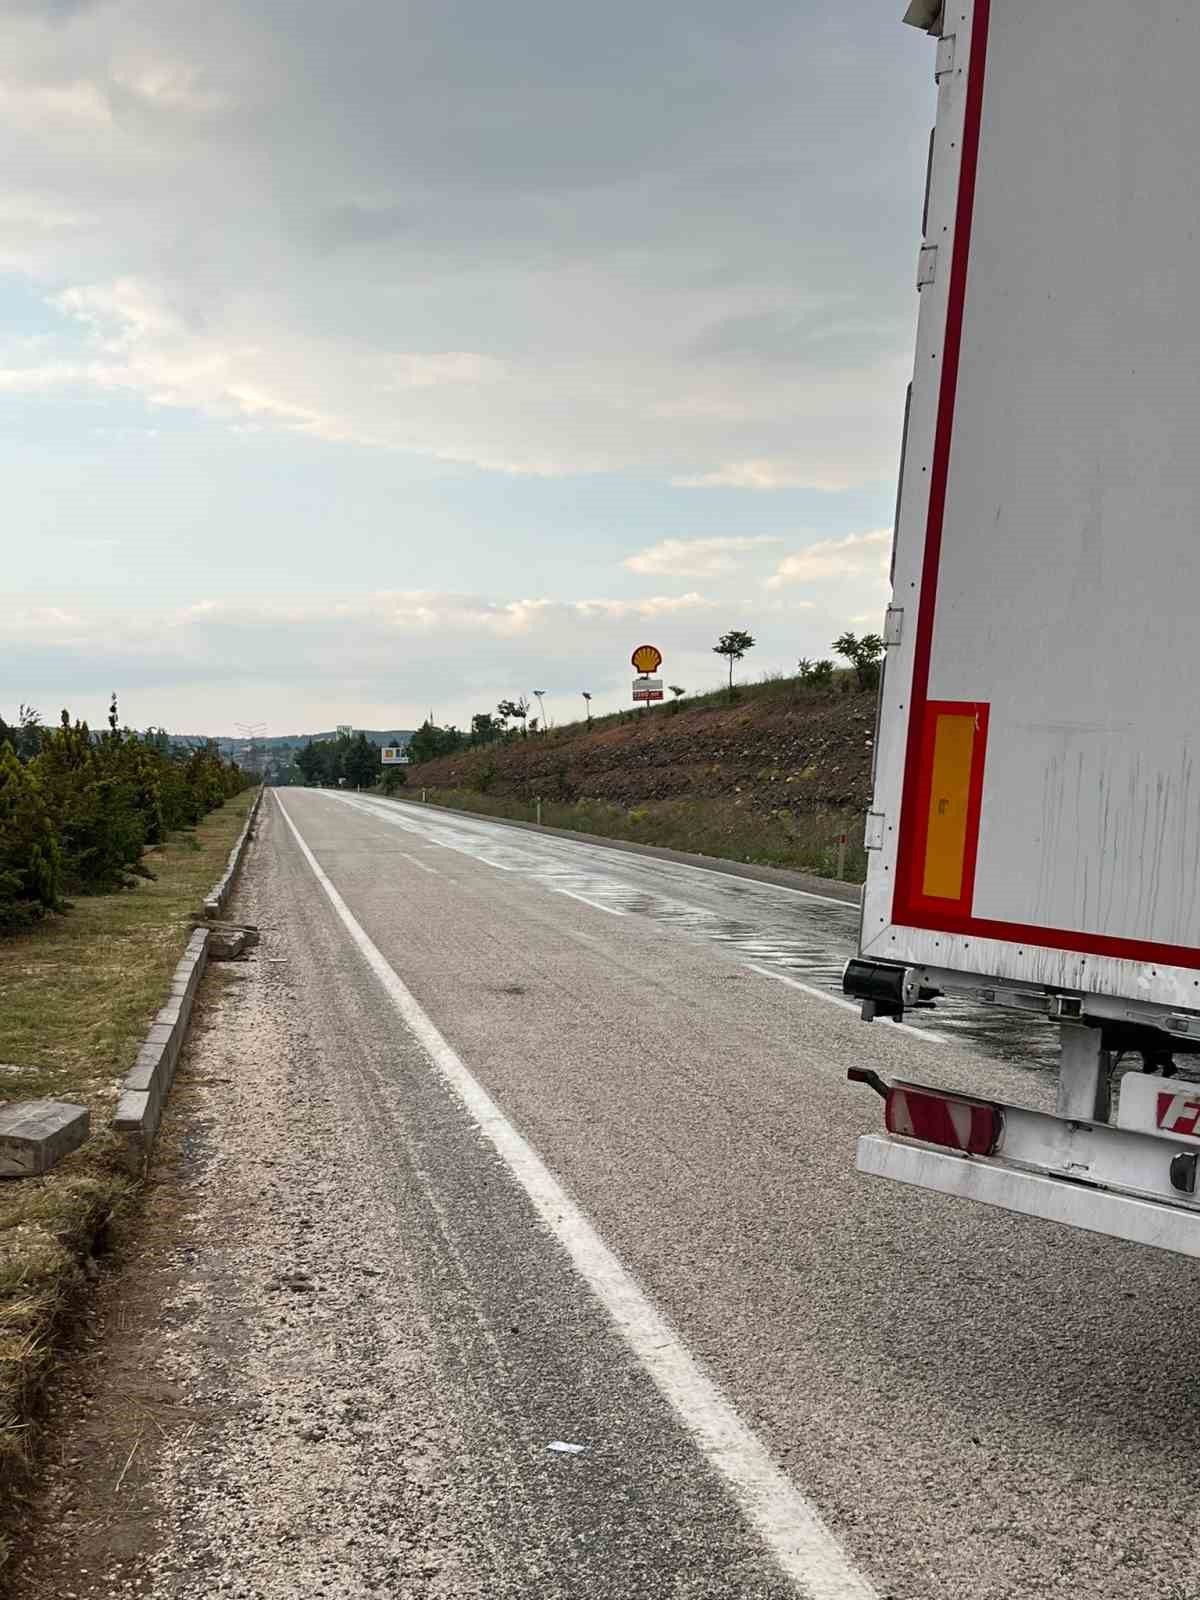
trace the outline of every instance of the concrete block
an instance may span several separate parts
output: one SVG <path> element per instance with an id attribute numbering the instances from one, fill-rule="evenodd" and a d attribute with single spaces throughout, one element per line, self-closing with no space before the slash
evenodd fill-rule
<path id="1" fill-rule="evenodd" d="M 242 955 L 247 946 L 247 934 L 242 930 L 234 930 L 222 926 L 214 928 L 209 938 L 208 953 L 211 960 L 234 960 Z"/>
<path id="2" fill-rule="evenodd" d="M 234 932 L 244 934 L 247 941 L 247 947 L 257 945 L 260 940 L 258 925 L 246 923 L 238 923 L 227 919 L 223 919 L 215 924 L 205 921 L 196 923 L 197 931 L 207 931 L 210 935 L 211 944 L 211 934 L 221 932 L 230 933 Z"/>
<path id="3" fill-rule="evenodd" d="M 33 1176 L 46 1172 L 64 1156 L 84 1143 L 88 1135 L 90 1118 L 87 1108 L 63 1102 L 42 1100 L 10 1104 L 0 1110 L 0 1176 L 11 1177 Z"/>
<path id="4" fill-rule="evenodd" d="M 161 1051 L 156 1051 L 149 1053 L 143 1052 L 135 1065 L 121 1082 L 123 1090 L 142 1092 L 148 1092 L 152 1090 L 159 1072 L 159 1064 L 161 1060 Z"/>
<path id="5" fill-rule="evenodd" d="M 126 1087 L 119 1097 L 113 1119 L 113 1128 L 123 1131 L 133 1131 L 140 1130 L 145 1119 L 150 1097 L 147 1092 Z"/>

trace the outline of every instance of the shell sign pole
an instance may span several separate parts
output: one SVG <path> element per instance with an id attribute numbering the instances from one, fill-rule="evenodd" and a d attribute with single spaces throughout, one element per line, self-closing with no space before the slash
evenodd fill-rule
<path id="1" fill-rule="evenodd" d="M 641 676 L 633 682 L 633 699 L 636 704 L 663 700 L 663 680 L 652 676 L 661 666 L 663 658 L 661 652 L 653 645 L 640 645 L 634 650 L 631 658 L 632 664 Z"/>

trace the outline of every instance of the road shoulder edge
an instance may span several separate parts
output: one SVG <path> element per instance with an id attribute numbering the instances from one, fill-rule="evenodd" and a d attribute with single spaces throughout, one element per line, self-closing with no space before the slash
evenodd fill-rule
<path id="1" fill-rule="evenodd" d="M 196 993 L 210 957 L 210 945 L 217 930 L 213 925 L 197 926 L 174 972 L 168 999 L 153 1020 L 134 1065 L 121 1084 L 110 1128 L 122 1143 L 124 1163 L 133 1173 L 144 1173 L 152 1151 L 192 1015 Z M 224 910 L 240 872 L 266 789 L 260 785 L 240 834 L 231 851 L 224 874 L 203 902 L 203 916 L 210 925 Z"/>

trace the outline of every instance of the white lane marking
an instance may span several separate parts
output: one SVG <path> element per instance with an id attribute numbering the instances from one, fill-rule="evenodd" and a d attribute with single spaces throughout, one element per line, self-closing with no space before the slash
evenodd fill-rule
<path id="1" fill-rule="evenodd" d="M 622 917 L 625 913 L 621 910 L 615 907 L 604 905 L 597 901 L 590 899 L 584 895 L 555 884 L 551 886 L 556 892 L 570 897 L 601 911 Z"/>
<path id="2" fill-rule="evenodd" d="M 712 877 L 726 877 L 764 889 L 790 894 L 836 906 L 856 915 L 861 911 L 861 903 L 790 886 L 731 873 L 715 865 L 710 867 L 632 851 L 617 850 L 589 839 L 576 840 L 557 834 L 550 836 L 538 835 L 544 844 L 561 845 L 573 852 L 591 852 L 602 857 L 613 855 L 629 855 L 640 862 L 673 872 L 697 873 Z M 404 808 L 415 816 L 426 817 L 439 812 L 468 830 L 475 826 L 484 837 L 504 832 L 503 820 L 470 817 L 450 809 L 427 804 L 423 807 L 416 802 L 368 799 L 362 804 L 380 808 Z M 334 791 L 318 791 L 354 805 L 354 798 Z"/>
<path id="3" fill-rule="evenodd" d="M 410 1031 L 525 1191 L 549 1232 L 556 1238 L 631 1350 L 759 1533 L 781 1569 L 809 1600 L 878 1600 L 877 1592 L 855 1566 L 805 1495 L 789 1480 L 726 1396 L 693 1357 L 681 1339 L 533 1149 L 478 1082 L 361 927 L 303 839 L 276 792 L 275 798 L 291 833 L 338 916 Z"/>
<path id="4" fill-rule="evenodd" d="M 778 971 L 752 963 L 743 963 L 747 968 L 765 977 L 771 978 L 812 997 L 840 1007 L 859 1015 L 860 1005 L 812 985 L 804 983 Z"/>
<path id="5" fill-rule="evenodd" d="M 422 862 L 417 858 L 405 852 L 396 852 L 400 857 L 421 870 L 431 875 L 439 876 L 443 875 L 438 870 L 433 868 Z"/>
<path id="6" fill-rule="evenodd" d="M 744 963 L 748 969 L 798 990 L 810 996 L 840 1007 L 859 1015 L 861 1011 L 860 1004 L 836 995 L 812 985 L 806 984 L 778 971 L 751 963 Z M 953 1042 L 944 1036 L 901 1022 L 891 1022 L 892 1028 L 931 1043 L 943 1045 Z"/>

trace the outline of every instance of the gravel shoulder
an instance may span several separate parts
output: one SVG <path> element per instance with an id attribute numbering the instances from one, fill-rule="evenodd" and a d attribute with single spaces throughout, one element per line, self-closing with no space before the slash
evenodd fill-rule
<path id="1" fill-rule="evenodd" d="M 146 1596 L 157 1600 L 409 1597 L 720 1595 L 774 1599 L 790 1593 L 604 1318 L 411 1041 L 382 1026 L 372 980 L 319 904 L 303 863 L 274 846 L 278 817 L 266 816 L 235 910 L 264 934 L 251 960 L 213 969 L 168 1114 L 152 1182 L 65 1383 L 53 1424 L 54 1465 L 14 1587 L 13 1598 Z M 555 1441 L 584 1445 L 579 1454 L 550 1450 Z"/>

